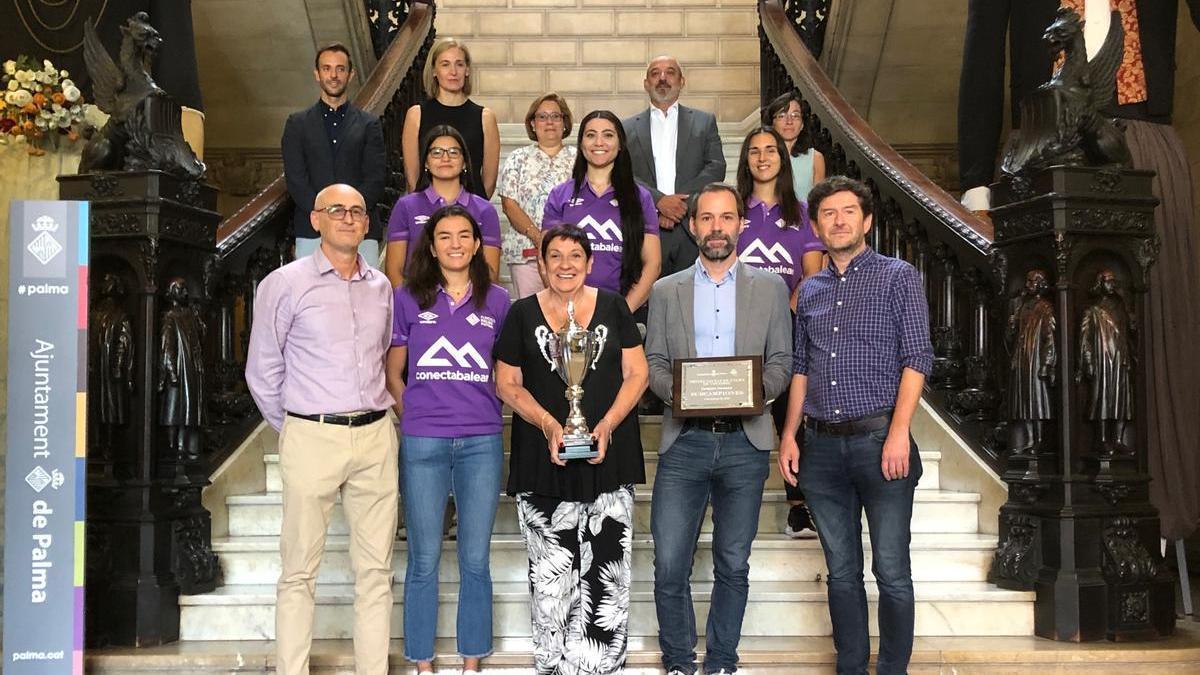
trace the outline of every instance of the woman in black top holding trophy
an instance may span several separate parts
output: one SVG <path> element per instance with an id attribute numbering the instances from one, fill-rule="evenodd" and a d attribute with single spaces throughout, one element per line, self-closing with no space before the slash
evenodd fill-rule
<path id="1" fill-rule="evenodd" d="M 528 549 L 536 671 L 553 672 L 564 661 L 585 672 L 612 673 L 624 667 L 628 621 L 634 485 L 646 480 L 635 406 L 648 384 L 648 368 L 639 332 L 622 296 L 584 285 L 593 260 L 590 243 L 585 232 L 573 225 L 563 225 L 544 232 L 539 254 L 549 287 L 512 304 L 497 343 L 495 374 L 499 398 L 513 409 L 510 468 L 507 491 L 518 499 L 518 520 Z M 565 460 L 560 454 L 569 407 L 565 378 L 574 378 L 580 368 L 567 368 L 557 338 L 573 321 L 577 330 L 588 330 L 593 354 L 583 365 L 582 390 L 581 409 L 594 442 L 594 458 Z"/>

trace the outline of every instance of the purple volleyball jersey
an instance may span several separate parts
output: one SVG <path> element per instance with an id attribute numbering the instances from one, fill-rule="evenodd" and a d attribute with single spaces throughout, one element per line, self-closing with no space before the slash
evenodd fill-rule
<path id="1" fill-rule="evenodd" d="M 424 227 L 433 213 L 447 203 L 431 186 L 423 191 L 411 193 L 400 198 L 392 209 L 387 226 L 387 241 L 406 241 L 408 245 L 405 264 L 406 274 L 411 254 Z M 499 248 L 501 244 L 501 235 L 498 215 L 490 202 L 468 191 L 463 189 L 453 203 L 463 206 L 472 216 L 480 226 L 483 245 Z"/>
<path id="2" fill-rule="evenodd" d="M 502 425 L 501 410 L 493 382 L 493 349 L 510 305 L 509 294 L 503 287 L 491 285 L 483 308 L 476 309 L 471 290 L 457 305 L 452 304 L 449 295 L 440 289 L 432 306 L 421 310 L 416 299 L 403 285 L 394 290 L 395 304 L 391 345 L 407 347 L 407 385 L 403 394 L 402 432 L 409 435 L 448 438 L 500 433 Z"/>
<path id="3" fill-rule="evenodd" d="M 621 262 L 624 249 L 620 212 L 611 186 L 601 195 L 597 196 L 587 181 L 583 182 L 578 196 L 574 196 L 574 181 L 568 180 L 552 189 L 545 203 L 542 230 L 566 223 L 577 225 L 586 232 L 590 240 L 593 254 L 593 267 L 585 282 L 589 285 L 616 293 L 620 293 Z M 638 184 L 637 191 L 644 217 L 646 235 L 659 235 L 658 217 L 653 198 L 648 190 Z"/>
<path id="4" fill-rule="evenodd" d="M 816 236 L 811 227 L 805 204 L 801 203 L 801 222 L 798 227 L 785 225 L 781 215 L 781 207 L 777 204 L 769 208 L 752 194 L 747 203 L 747 218 L 738 239 L 737 251 L 740 261 L 760 269 L 779 274 L 792 292 L 803 279 L 802 256 L 811 251 L 825 251 L 824 246 Z"/>

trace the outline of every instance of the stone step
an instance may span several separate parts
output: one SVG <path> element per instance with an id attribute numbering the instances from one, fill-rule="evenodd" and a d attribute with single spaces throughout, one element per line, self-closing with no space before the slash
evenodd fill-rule
<path id="1" fill-rule="evenodd" d="M 950 635 L 1025 636 L 1033 632 L 1033 592 L 1003 591 L 983 582 L 919 582 L 915 584 L 917 636 L 945 636 Z M 180 639 L 188 640 L 274 639 L 275 585 L 226 586 L 206 595 L 180 596 Z M 824 582 L 812 581 L 764 581 L 751 584 L 742 633 L 746 636 L 818 636 L 831 634 Z M 349 639 L 353 625 L 353 585 L 317 585 L 313 638 L 318 639 Z M 496 637 L 518 637 L 530 635 L 528 582 L 500 582 L 494 584 L 493 631 Z M 630 593 L 630 636 L 656 636 L 657 632 L 652 586 L 650 581 L 634 581 Z M 458 584 L 440 584 L 437 637 L 454 636 Z M 692 585 L 698 630 L 703 633 L 709 605 L 711 582 L 699 582 Z M 402 608 L 403 584 L 396 583 L 391 628 L 393 637 L 402 636 Z M 871 633 L 879 632 L 874 617 L 879 594 L 875 583 L 867 582 L 867 594 L 872 616 Z"/>
<path id="2" fill-rule="evenodd" d="M 912 523 L 912 532 L 929 533 L 972 533 L 978 530 L 978 511 L 980 499 L 979 494 L 921 490 L 916 493 Z M 263 493 L 254 495 L 230 496 L 226 501 L 229 508 L 229 533 L 231 537 L 246 536 L 279 536 L 282 498 L 281 493 Z M 759 533 L 770 534 L 781 532 L 786 519 L 788 507 L 783 490 L 764 490 L 763 502 L 760 511 Z M 515 499 L 501 494 L 494 533 L 510 534 L 519 532 L 516 516 Z M 649 532 L 651 492 L 649 486 L 639 486 L 635 499 L 634 532 Z M 339 504 L 334 507 L 329 533 L 341 535 L 349 533 Z M 711 532 L 711 513 L 707 513 L 701 531 Z"/>
<path id="3" fill-rule="evenodd" d="M 1166 675 L 1195 672 L 1200 661 L 1200 625 L 1186 621 L 1178 623 L 1173 636 L 1155 642 L 1150 650 L 1143 643 L 1081 643 L 1049 641 L 1032 635 L 1012 637 L 937 636 L 917 638 L 914 642 L 909 671 L 915 675 L 932 675 L 940 673 L 1064 673 Z M 276 672 L 275 643 L 267 639 L 177 643 L 151 647 L 110 647 L 87 650 L 84 656 L 85 670 L 92 675 L 130 675 L 136 673 L 186 675 Z M 738 646 L 739 672 L 749 675 L 825 675 L 834 671 L 836 655 L 831 637 L 743 637 Z M 495 652 L 484 661 L 486 675 L 532 672 L 533 654 L 529 638 L 495 638 Z M 355 675 L 351 640 L 319 640 L 312 645 L 311 670 L 326 675 Z M 663 675 L 659 647 L 656 637 L 629 637 L 625 675 Z M 461 661 L 453 638 L 438 638 L 435 643 L 436 664 L 441 672 L 456 673 Z M 390 646 L 390 672 L 399 675 L 415 672 L 403 658 L 403 642 L 395 639 Z M 703 637 L 697 642 L 698 662 L 702 660 L 705 646 Z M 877 641 L 873 639 L 872 650 L 877 651 Z"/>
<path id="4" fill-rule="evenodd" d="M 921 451 L 923 474 L 918 486 L 918 490 L 938 490 L 940 483 L 940 465 L 941 453 L 937 451 Z M 268 492 L 279 492 L 282 488 L 278 464 L 279 458 L 277 453 L 264 454 L 266 477 L 266 488 Z M 771 472 L 765 484 L 766 489 L 784 489 L 784 482 L 777 465 L 778 452 L 771 452 Z M 644 457 L 647 487 L 652 485 L 657 471 L 658 457 L 657 452 L 645 452 Z M 503 481 L 507 481 L 509 466 L 508 451 L 503 462 Z M 508 435 L 505 431 L 505 445 L 508 446 Z"/>
<path id="5" fill-rule="evenodd" d="M 913 578 L 918 581 L 984 581 L 997 543 L 995 535 L 963 534 L 918 534 L 913 536 L 911 549 Z M 778 534 L 761 534 L 754 542 L 750 570 L 751 581 L 766 581 L 783 579 L 818 580 L 825 577 L 826 569 L 821 545 L 816 539 L 794 540 Z M 237 537 L 215 541 L 212 546 L 220 556 L 224 585 L 271 584 L 279 578 L 279 537 Z M 500 534 L 493 536 L 491 544 L 491 567 L 493 580 L 497 582 L 518 582 L 527 578 L 526 548 L 520 534 Z M 348 536 L 330 536 L 327 541 L 318 579 L 319 583 L 348 584 L 353 582 Z M 648 533 L 634 535 L 633 569 L 647 575 L 653 567 L 653 541 Z M 697 581 L 712 581 L 712 535 L 700 536 L 693 575 Z M 443 582 L 455 582 L 460 579 L 456 559 L 456 541 L 445 541 L 443 545 L 439 574 Z M 407 541 L 397 541 L 392 555 L 396 580 L 403 580 L 407 564 Z M 870 579 L 870 543 L 864 536 L 865 566 Z"/>

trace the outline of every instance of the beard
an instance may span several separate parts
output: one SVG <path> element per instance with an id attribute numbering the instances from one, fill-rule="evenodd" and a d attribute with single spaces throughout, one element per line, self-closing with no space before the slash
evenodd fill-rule
<path id="1" fill-rule="evenodd" d="M 732 237 L 725 235 L 709 235 L 702 243 L 700 247 L 700 253 L 707 259 L 713 261 L 722 261 L 727 259 L 734 253 L 736 246 Z M 711 248 L 708 243 L 716 241 L 724 242 L 724 246 L 717 248 Z"/>

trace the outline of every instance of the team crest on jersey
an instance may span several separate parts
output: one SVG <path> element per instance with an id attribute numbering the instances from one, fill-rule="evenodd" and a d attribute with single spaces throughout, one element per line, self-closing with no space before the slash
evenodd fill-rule
<path id="1" fill-rule="evenodd" d="M 475 326 L 482 324 L 486 328 L 491 329 L 495 327 L 495 321 L 494 317 L 486 315 L 478 315 L 473 312 L 466 317 L 466 320 L 470 325 Z"/>

